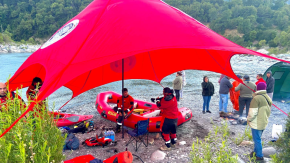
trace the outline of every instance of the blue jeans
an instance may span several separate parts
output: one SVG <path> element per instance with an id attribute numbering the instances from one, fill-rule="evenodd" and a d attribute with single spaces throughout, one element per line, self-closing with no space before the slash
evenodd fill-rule
<path id="1" fill-rule="evenodd" d="M 203 96 L 204 103 L 203 104 L 203 110 L 204 112 L 206 107 L 207 111 L 209 111 L 209 106 L 211 98 L 211 96 Z"/>
<path id="2" fill-rule="evenodd" d="M 262 148 L 262 142 L 261 137 L 264 130 L 257 130 L 252 128 L 252 133 L 254 144 L 254 151 L 257 157 L 263 157 Z"/>
<path id="3" fill-rule="evenodd" d="M 223 111 L 223 109 L 226 114 L 227 112 L 227 108 L 229 95 L 227 94 L 220 94 L 219 109 L 219 111 Z"/>

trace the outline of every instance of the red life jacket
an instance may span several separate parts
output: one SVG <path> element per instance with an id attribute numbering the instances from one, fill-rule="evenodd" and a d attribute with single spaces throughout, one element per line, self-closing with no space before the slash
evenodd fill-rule
<path id="1" fill-rule="evenodd" d="M 125 110 L 130 109 L 130 113 L 133 109 L 134 103 L 134 99 L 129 95 L 126 97 L 124 97 L 124 108 Z M 118 108 L 122 108 L 122 96 L 118 98 L 117 102 Z"/>
<path id="2" fill-rule="evenodd" d="M 158 108 L 162 109 L 163 114 L 162 115 L 163 117 L 171 119 L 175 119 L 178 118 L 179 111 L 178 110 L 178 106 L 177 102 L 176 97 L 175 98 L 172 94 L 173 97 L 172 98 L 168 98 L 168 99 L 163 97 L 160 102 L 159 102 L 157 106 L 158 106 Z"/>

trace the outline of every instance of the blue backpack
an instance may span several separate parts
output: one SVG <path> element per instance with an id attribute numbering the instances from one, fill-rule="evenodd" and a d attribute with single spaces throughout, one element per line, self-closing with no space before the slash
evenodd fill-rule
<path id="1" fill-rule="evenodd" d="M 78 138 L 76 137 L 75 136 L 73 133 L 70 133 L 67 137 L 65 141 L 64 150 L 74 150 L 79 149 L 79 147 L 80 143 Z"/>

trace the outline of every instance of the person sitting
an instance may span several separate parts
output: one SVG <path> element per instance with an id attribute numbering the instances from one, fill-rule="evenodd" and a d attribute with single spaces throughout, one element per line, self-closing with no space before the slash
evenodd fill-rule
<path id="1" fill-rule="evenodd" d="M 27 90 L 26 95 L 28 100 L 32 100 L 36 99 L 40 89 L 43 84 L 43 82 L 39 77 L 35 77 L 32 82 L 32 83 Z M 46 100 L 42 100 L 44 101 L 39 102 L 37 106 L 35 108 L 38 110 L 42 110 L 42 108 L 46 109 Z"/>
<path id="2" fill-rule="evenodd" d="M 134 109 L 134 99 L 128 94 L 128 90 L 127 88 L 123 88 L 122 92 L 122 96 L 118 98 L 117 102 L 117 106 L 118 108 L 116 112 L 119 114 L 117 121 L 117 128 L 116 133 L 119 133 L 121 131 L 120 129 L 122 125 L 123 118 L 122 109 L 125 109 L 123 110 L 125 117 L 125 119 L 129 117 L 132 113 Z M 123 98 L 121 97 L 124 97 L 124 107 L 122 107 L 122 100 Z"/>
<path id="3" fill-rule="evenodd" d="M 24 103 L 21 97 L 13 92 L 11 92 L 9 93 L 10 97 L 8 97 L 8 92 L 7 87 L 5 83 L 1 83 L 0 81 L 0 111 L 3 111 L 1 110 L 7 107 L 7 100 L 9 99 L 14 100 L 12 99 L 16 98 L 20 100 L 23 105 Z M 25 106 L 24 104 L 23 106 Z"/>

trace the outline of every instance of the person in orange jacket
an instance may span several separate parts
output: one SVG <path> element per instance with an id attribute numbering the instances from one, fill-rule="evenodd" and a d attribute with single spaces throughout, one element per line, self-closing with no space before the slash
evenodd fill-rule
<path id="1" fill-rule="evenodd" d="M 230 99 L 233 105 L 233 108 L 237 111 L 239 111 L 239 101 L 240 91 L 235 92 L 235 88 L 240 84 L 239 82 L 235 80 L 232 84 L 233 86 L 230 90 Z M 241 75 L 237 75 L 237 76 L 240 80 L 242 77 Z"/>

